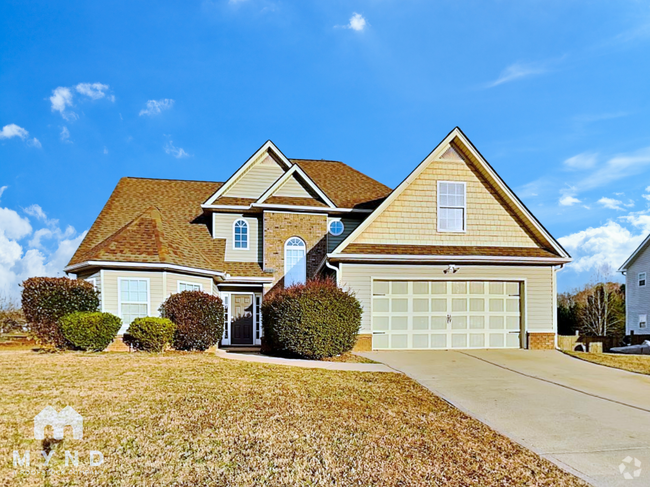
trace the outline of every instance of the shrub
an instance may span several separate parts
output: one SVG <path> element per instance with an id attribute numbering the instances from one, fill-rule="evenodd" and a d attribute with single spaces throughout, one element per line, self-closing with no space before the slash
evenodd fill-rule
<path id="1" fill-rule="evenodd" d="M 332 279 L 319 279 L 271 292 L 264 300 L 262 307 L 265 344 L 274 351 L 310 359 L 320 359 L 337 355 L 350 351 L 354 347 L 361 324 L 362 307 L 354 295 L 339 288 Z"/>
<path id="2" fill-rule="evenodd" d="M 102 351 L 114 340 L 121 326 L 122 322 L 120 318 L 109 313 L 97 312 L 75 312 L 62 317 L 59 321 L 60 329 L 65 339 L 77 349 L 89 351 Z"/>
<path id="3" fill-rule="evenodd" d="M 220 298 L 200 291 L 184 291 L 180 293 L 171 295 L 160 307 L 161 316 L 170 319 L 176 326 L 173 342 L 173 347 L 178 350 L 196 350 L 203 351 L 218 343 L 222 338 L 224 326 L 224 308 Z"/>
<path id="4" fill-rule="evenodd" d="M 166 346 L 172 343 L 176 329 L 176 325 L 170 320 L 166 318 L 145 317 L 136 319 L 132 322 L 123 338 L 123 341 L 137 350 L 151 352 L 162 352 Z"/>
<path id="5" fill-rule="evenodd" d="M 39 344 L 61 348 L 69 346 L 58 325 L 58 320 L 64 316 L 78 311 L 93 312 L 98 310 L 99 304 L 99 292 L 95 290 L 91 283 L 79 279 L 34 277 L 22 282 L 22 308 L 26 319 L 31 325 L 31 332 Z"/>

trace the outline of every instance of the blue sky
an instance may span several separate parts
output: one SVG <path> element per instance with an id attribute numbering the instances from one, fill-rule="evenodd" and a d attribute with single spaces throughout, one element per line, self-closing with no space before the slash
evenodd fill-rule
<path id="1" fill-rule="evenodd" d="M 561 291 L 589 281 L 604 262 L 615 269 L 650 231 L 650 3 L 638 1 L 452 1 L 380 0 L 336 1 L 213 0 L 191 2 L 1 2 L 0 7 L 0 189 L 0 293 L 16 294 L 20 280 L 35 274 L 57 275 L 65 264 L 122 175 L 222 181 L 267 139 L 272 139 L 288 157 L 339 159 L 394 188 L 454 126 L 459 125 L 505 180 L 577 260 L 558 275 Z"/>

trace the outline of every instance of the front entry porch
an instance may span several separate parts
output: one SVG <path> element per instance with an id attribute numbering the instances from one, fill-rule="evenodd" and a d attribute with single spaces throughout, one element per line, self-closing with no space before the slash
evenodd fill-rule
<path id="1" fill-rule="evenodd" d="M 223 338 L 221 342 L 221 346 L 244 347 L 259 346 L 261 343 L 262 329 L 261 324 L 261 308 L 262 292 L 257 290 L 240 289 L 229 291 L 222 291 L 220 294 L 224 304 L 226 316 Z"/>

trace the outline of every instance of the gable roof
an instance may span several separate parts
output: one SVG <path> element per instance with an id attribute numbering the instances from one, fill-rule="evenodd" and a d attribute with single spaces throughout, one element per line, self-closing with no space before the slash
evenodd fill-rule
<path id="1" fill-rule="evenodd" d="M 256 202 L 257 204 L 261 204 L 273 197 L 275 192 L 280 188 L 291 178 L 295 179 L 300 184 L 310 193 L 318 196 L 322 201 L 322 203 L 315 198 L 312 199 L 318 204 L 312 206 L 325 206 L 334 207 L 336 206 L 298 165 L 294 165 L 288 170 L 262 194 Z M 324 201 L 325 205 L 322 204 Z"/>
<path id="2" fill-rule="evenodd" d="M 624 272 L 628 270 L 628 269 L 640 254 L 647 248 L 650 243 L 650 233 L 639 246 L 634 251 L 628 258 L 620 267 L 618 270 L 620 272 Z"/>
<path id="3" fill-rule="evenodd" d="M 339 208 L 374 208 L 391 193 L 392 189 L 349 166 L 339 161 L 299 159 L 290 159 L 293 163 L 297 164 Z"/>
<path id="4" fill-rule="evenodd" d="M 507 205 L 514 209 L 521 218 L 522 222 L 535 237 L 545 243 L 559 261 L 569 262 L 570 256 L 533 215 L 488 163 L 460 129 L 456 126 L 435 148 L 374 211 L 371 215 L 334 249 L 330 255 L 335 256 L 344 253 L 347 247 L 355 242 L 365 229 L 377 219 L 406 188 L 410 186 L 431 163 L 442 156 L 446 157 L 450 147 L 461 152 L 467 157 L 496 185 Z"/>
<path id="5" fill-rule="evenodd" d="M 74 255 L 65 270 L 70 271 L 79 265 L 90 261 L 165 264 L 187 267 L 218 273 L 228 273 L 238 276 L 251 276 L 268 277 L 257 263 L 224 262 L 225 240 L 213 239 L 200 206 L 207 197 L 220 187 L 222 183 L 208 182 L 130 178 L 122 178 Z"/>

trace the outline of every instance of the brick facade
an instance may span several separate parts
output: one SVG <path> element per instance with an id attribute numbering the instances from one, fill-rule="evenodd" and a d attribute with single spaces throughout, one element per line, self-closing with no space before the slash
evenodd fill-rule
<path id="1" fill-rule="evenodd" d="M 295 213 L 264 212 L 263 227 L 264 234 L 263 259 L 264 270 L 273 270 L 274 280 L 271 287 L 283 284 L 284 268 L 284 244 L 290 237 L 299 237 L 305 242 L 307 255 L 307 278 L 313 277 L 326 255 L 327 247 L 327 215 L 322 215 Z"/>
<path id="2" fill-rule="evenodd" d="M 555 349 L 555 333 L 540 333 L 528 332 L 528 349 L 535 350 L 551 350 Z"/>

